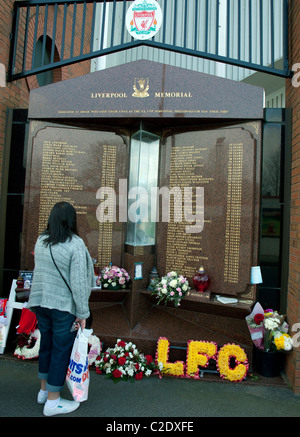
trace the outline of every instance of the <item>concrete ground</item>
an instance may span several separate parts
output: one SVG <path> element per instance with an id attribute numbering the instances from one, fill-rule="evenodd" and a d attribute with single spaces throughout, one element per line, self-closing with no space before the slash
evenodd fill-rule
<path id="1" fill-rule="evenodd" d="M 89 417 L 102 418 L 106 430 L 110 431 L 109 426 L 118 426 L 118 417 L 120 423 L 142 423 L 143 417 L 144 429 L 148 431 L 150 426 L 155 427 L 159 420 L 170 420 L 170 427 L 175 427 L 174 422 L 191 420 L 194 428 L 189 430 L 195 431 L 200 425 L 198 418 L 213 417 L 300 417 L 300 396 L 295 395 L 285 382 L 278 385 L 254 383 L 246 380 L 239 383 L 233 383 L 221 380 L 218 375 L 214 375 L 215 379 L 206 374 L 199 380 L 184 379 L 165 377 L 161 379 L 155 376 L 132 383 L 123 381 L 116 384 L 112 381 L 92 370 L 91 374 L 89 393 L 89 399 L 81 404 L 78 410 L 63 417 L 77 417 L 84 418 Z M 25 361 L 9 358 L 2 355 L 0 359 L 0 417 L 43 417 L 43 407 L 35 402 L 39 386 L 37 375 L 38 365 L 37 361 Z M 66 399 L 72 399 L 66 386 L 62 394 Z"/>

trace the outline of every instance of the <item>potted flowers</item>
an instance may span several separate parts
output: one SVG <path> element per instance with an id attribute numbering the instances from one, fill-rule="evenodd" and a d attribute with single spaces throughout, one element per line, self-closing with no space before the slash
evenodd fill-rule
<path id="1" fill-rule="evenodd" d="M 105 267 L 101 270 L 100 274 L 96 280 L 97 285 L 105 289 L 110 290 L 116 290 L 122 288 L 126 288 L 126 287 L 130 280 L 130 277 L 128 273 L 124 268 L 120 268 L 110 263 L 110 265 Z"/>
<path id="2" fill-rule="evenodd" d="M 156 366 L 153 357 L 150 355 L 145 355 L 139 352 L 135 344 L 118 339 L 117 342 L 113 348 L 108 348 L 96 358 L 95 364 L 97 373 L 104 373 L 115 382 L 132 380 L 141 380 L 144 376 L 149 377 L 154 371 L 158 371 L 158 366 Z"/>
<path id="3" fill-rule="evenodd" d="M 277 312 L 271 309 L 264 310 L 258 302 L 250 315 L 245 318 L 254 344 L 253 351 L 253 365 L 254 369 L 264 376 L 271 377 L 279 375 L 283 367 L 283 362 L 284 356 L 278 352 L 288 351 L 292 350 L 293 346 L 292 340 L 288 333 L 288 324 L 284 321 L 285 317 Z"/>
<path id="4" fill-rule="evenodd" d="M 158 300 L 157 305 L 161 302 L 165 302 L 165 306 L 169 302 L 173 302 L 177 308 L 179 306 L 181 301 L 186 294 L 190 287 L 188 282 L 186 278 L 181 275 L 179 275 L 174 271 L 170 271 L 166 276 L 162 277 L 160 281 L 156 284 L 154 289 L 151 295 L 155 295 Z"/>

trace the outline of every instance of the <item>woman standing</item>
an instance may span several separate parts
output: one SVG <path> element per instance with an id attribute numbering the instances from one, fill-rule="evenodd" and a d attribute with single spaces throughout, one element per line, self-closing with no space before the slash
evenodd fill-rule
<path id="1" fill-rule="evenodd" d="M 39 354 L 39 377 L 41 381 L 41 388 L 38 394 L 38 403 L 44 404 L 44 415 L 49 416 L 68 413 L 75 410 L 80 406 L 78 402 L 65 400 L 60 397 L 60 392 L 64 385 L 71 352 L 76 334 L 71 328 L 74 322 L 84 330 L 89 313 L 88 303 L 91 289 L 94 285 L 94 277 L 93 262 L 83 241 L 78 235 L 76 220 L 76 212 L 73 206 L 67 202 L 58 202 L 53 208 L 49 216 L 47 228 L 37 240 L 34 251 L 35 257 L 35 266 L 28 306 L 36 315 L 41 336 L 41 342 Z"/>

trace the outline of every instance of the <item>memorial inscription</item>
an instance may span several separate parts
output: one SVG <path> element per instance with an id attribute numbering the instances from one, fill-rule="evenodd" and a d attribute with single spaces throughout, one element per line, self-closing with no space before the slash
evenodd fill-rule
<path id="1" fill-rule="evenodd" d="M 123 226 L 109 222 L 99 223 L 96 216 L 96 210 L 99 203 L 96 197 L 97 190 L 102 186 L 110 187 L 117 191 L 118 187 L 118 178 L 125 178 L 127 157 L 126 152 L 126 147 L 122 138 L 113 132 L 99 131 L 61 126 L 50 123 L 33 122 L 32 126 L 31 147 L 29 153 L 29 168 L 33 170 L 27 174 L 25 195 L 22 258 L 24 268 L 33 269 L 33 263 L 32 253 L 37 236 L 46 228 L 48 217 L 52 207 L 56 202 L 65 201 L 72 203 L 77 212 L 78 228 L 80 235 L 84 240 L 89 249 L 92 256 L 103 265 L 111 262 L 121 264 L 124 234 Z"/>
<path id="2" fill-rule="evenodd" d="M 238 283 L 239 279 L 239 264 L 240 242 L 241 219 L 242 211 L 242 198 L 243 164 L 243 143 L 236 144 L 229 144 L 228 159 L 227 211 L 225 233 L 225 246 L 224 269 L 224 282 L 234 283 Z"/>
<path id="3" fill-rule="evenodd" d="M 75 118 L 79 119 L 124 118 L 161 118 L 226 119 L 258 119 L 263 118 L 262 90 L 257 87 L 251 87 L 251 93 L 248 85 L 242 83 L 219 78 L 197 72 L 145 60 L 140 60 L 95 72 L 90 75 L 72 79 L 48 86 L 41 90 L 32 90 L 30 99 L 29 117 L 35 119 L 43 118 L 54 119 L 62 119 Z M 210 90 L 219 90 L 214 93 Z"/>
<path id="4" fill-rule="evenodd" d="M 108 208 L 107 221 L 103 222 L 99 221 L 99 229 L 98 252 L 98 262 L 100 266 L 108 266 L 112 259 L 113 226 L 113 218 L 109 216 L 109 212 L 114 208 Z M 101 187 L 109 187 L 114 189 L 115 185 L 116 169 L 116 158 L 117 150 L 116 146 L 103 145 L 102 166 Z M 112 202 L 112 199 L 109 200 Z"/>
<path id="5" fill-rule="evenodd" d="M 250 269 L 255 261 L 255 251 L 252 246 L 256 236 L 254 223 L 257 216 L 257 204 L 256 196 L 259 191 L 253 184 L 257 177 L 256 159 L 259 140 L 259 129 L 246 124 L 226 128 L 178 133 L 173 132 L 164 142 L 162 160 L 170 160 L 169 166 L 161 166 L 165 173 L 162 177 L 162 184 L 166 184 L 173 193 L 175 187 L 179 187 L 181 194 L 187 186 L 193 189 L 192 209 L 196 212 L 196 187 L 204 187 L 204 226 L 200 233 L 189 233 L 185 230 L 188 223 L 184 216 L 182 221 L 177 220 L 178 208 L 178 201 L 185 201 L 172 196 L 170 204 L 170 222 L 166 224 L 158 223 L 158 253 L 165 252 L 165 257 L 159 257 L 158 268 L 161 274 L 174 270 L 187 276 L 192 285 L 192 278 L 202 264 L 211 278 L 211 291 L 220 294 L 236 295 L 245 292 L 250 280 Z M 161 243 L 164 233 L 167 235 L 165 249 Z"/>
<path id="6" fill-rule="evenodd" d="M 180 222 L 175 222 L 176 208 L 174 208 L 176 198 L 170 203 L 170 222 L 168 226 L 167 239 L 167 254 L 166 267 L 167 271 L 174 270 L 184 271 L 187 276 L 192 277 L 194 272 L 193 261 L 196 257 L 200 263 L 202 260 L 207 261 L 208 257 L 204 254 L 201 246 L 202 234 L 186 233 L 186 227 L 188 224 L 186 220 L 180 220 Z M 173 147 L 171 154 L 170 175 L 170 188 L 179 187 L 182 194 L 186 187 L 199 187 L 210 183 L 215 178 L 206 176 L 204 172 L 203 174 L 205 157 L 208 152 L 208 147 L 204 147 L 192 145 Z M 192 203 L 192 209 L 195 210 L 195 196 L 193 196 Z"/>
<path id="7" fill-rule="evenodd" d="M 73 159 L 76 155 L 84 156 L 86 151 L 78 150 L 78 146 L 66 142 L 44 140 L 43 145 L 43 149 L 41 173 L 40 199 L 39 218 L 39 225 L 38 230 L 39 234 L 45 229 L 50 211 L 52 207 L 55 203 L 64 200 L 73 203 L 72 197 L 67 194 L 76 191 L 82 191 L 84 188 L 83 184 L 78 182 L 78 177 L 79 169 Z M 80 205 L 75 205 L 78 214 L 87 214 L 86 206 Z"/>

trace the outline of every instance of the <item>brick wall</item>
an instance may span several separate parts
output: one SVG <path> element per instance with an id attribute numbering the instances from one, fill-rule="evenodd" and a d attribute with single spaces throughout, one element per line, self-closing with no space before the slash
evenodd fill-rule
<path id="1" fill-rule="evenodd" d="M 28 89 L 25 79 L 12 84 L 6 84 L 6 87 L 0 87 L 0 194 L 1 192 L 2 176 L 5 133 L 6 113 L 8 108 L 27 108 L 28 104 Z M 4 2 L 0 2 L 0 62 L 5 68 L 7 72 L 10 46 L 10 37 L 12 20 L 13 0 L 7 0 Z"/>
<path id="2" fill-rule="evenodd" d="M 5 208 L 7 196 L 6 190 L 7 182 L 7 170 L 8 166 L 9 150 L 5 150 L 6 120 L 8 109 L 28 109 L 30 90 L 39 86 L 35 76 L 31 76 L 27 78 L 8 83 L 5 80 L 5 73 L 8 69 L 10 46 L 10 35 L 12 31 L 13 8 L 14 0 L 0 0 L 0 206 L 0 295 L 2 295 L 4 258 L 5 224 Z M 90 61 L 84 62 L 75 64 L 54 70 L 53 78 L 53 82 L 56 82 L 90 73 Z M 23 20 L 19 28 L 18 34 L 21 39 L 17 45 L 16 59 L 19 63 L 16 67 L 16 74 L 22 62 L 21 54 L 23 54 L 26 16 L 25 12 L 20 12 L 20 18 Z M 55 36 L 55 59 L 61 59 L 62 23 L 62 5 L 58 9 L 58 18 Z M 33 50 L 34 28 L 34 8 L 32 8 L 29 23 L 26 65 L 31 65 L 32 54 Z M 68 11 L 66 23 L 65 42 L 65 58 L 70 51 L 71 39 L 71 25 L 73 21 L 73 6 L 68 6 Z M 84 53 L 88 52 L 90 45 L 91 19 L 92 15 L 91 11 L 92 3 L 87 7 L 86 14 L 85 40 Z M 83 14 L 82 5 L 76 9 L 76 31 L 74 45 L 74 55 L 77 55 L 80 48 L 80 44 L 78 44 L 78 29 L 83 20 Z M 37 41 L 44 33 L 45 5 L 40 8 L 37 33 Z M 53 16 L 54 10 L 53 5 L 49 6 L 47 25 L 47 37 L 52 39 L 53 35 Z"/>
<path id="3" fill-rule="evenodd" d="M 292 179 L 291 183 L 290 242 L 289 277 L 287 305 L 287 320 L 291 328 L 294 323 L 300 323 L 300 87 L 293 86 L 292 81 L 287 79 L 286 94 L 286 106 L 292 109 L 292 162 L 291 175 Z M 300 41 L 299 34 L 300 12 L 300 0 L 290 0 L 290 42 L 289 46 L 290 54 L 290 69 L 295 64 L 300 62 Z M 300 394 L 300 347 L 288 355 L 286 370 L 287 376 L 293 387 L 295 393 Z"/>
<path id="4" fill-rule="evenodd" d="M 37 87 L 38 83 L 34 75 L 26 79 L 22 79 L 11 83 L 6 83 L 6 87 L 0 86 L 0 194 L 2 190 L 3 161 L 5 134 L 6 112 L 8 108 L 27 108 L 28 106 L 30 89 Z M 12 16 L 14 0 L 0 0 L 0 73 L 5 69 L 6 73 L 8 69 L 10 42 L 10 36 L 12 28 Z M 90 73 L 90 61 L 74 64 L 54 71 L 54 81 L 64 80 L 85 74 Z M 55 43 L 56 47 L 56 56 L 60 57 L 61 43 L 62 15 L 62 5 L 58 11 L 58 19 Z M 66 57 L 70 50 L 71 32 L 70 28 L 72 21 L 72 11 L 70 8 L 67 18 L 65 45 L 65 51 Z M 33 36 L 34 22 L 34 17 L 31 17 L 29 24 L 27 62 L 28 65 L 31 61 Z M 87 8 L 85 38 L 85 51 L 89 45 L 91 26 L 87 24 L 91 22 L 91 5 Z M 53 7 L 49 7 L 49 17 L 47 29 L 47 35 L 52 38 L 53 24 Z M 40 7 L 41 12 L 38 29 L 37 39 L 43 34 L 44 28 L 43 11 Z M 82 10 L 78 7 L 76 16 L 78 24 L 82 22 Z M 77 33 L 74 45 L 74 52 L 80 47 Z M 0 85 L 3 85 L 3 73 L 0 78 Z M 21 43 L 18 50 L 23 50 Z"/>

